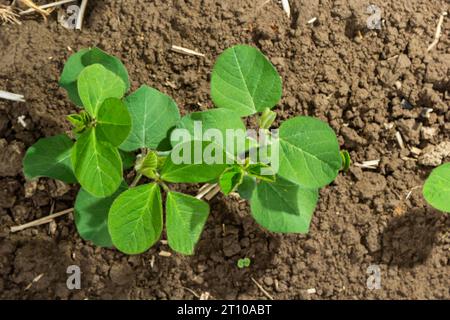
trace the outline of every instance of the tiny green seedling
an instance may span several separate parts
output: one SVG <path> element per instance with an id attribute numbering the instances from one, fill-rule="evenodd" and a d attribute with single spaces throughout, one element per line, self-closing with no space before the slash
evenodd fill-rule
<path id="1" fill-rule="evenodd" d="M 245 258 L 239 259 L 237 262 L 237 264 L 238 268 L 243 269 L 243 268 L 247 268 L 249 267 L 251 263 L 251 259 L 247 257 Z"/>
<path id="2" fill-rule="evenodd" d="M 430 205 L 439 210 L 450 214 L 450 163 L 446 163 L 434 169 L 429 176 L 426 181 L 423 188 L 423 194 L 426 200 Z"/>
<path id="3" fill-rule="evenodd" d="M 126 254 L 137 254 L 145 251 L 159 240 L 165 228 L 169 247 L 183 254 L 193 254 L 209 214 L 209 205 L 201 199 L 174 191 L 172 185 L 178 183 L 217 183 L 225 195 L 236 192 L 249 201 L 253 218 L 263 227 L 273 232 L 292 233 L 307 233 L 319 196 L 319 189 L 331 183 L 342 169 L 347 169 L 350 164 L 348 153 L 341 153 L 336 135 L 326 123 L 315 118 L 304 116 L 295 117 L 282 122 L 277 130 L 270 130 L 277 116 L 271 109 L 280 101 L 282 93 L 281 78 L 271 63 L 258 49 L 244 45 L 238 45 L 224 51 L 218 58 L 211 75 L 211 97 L 217 108 L 188 114 L 181 118 L 176 103 L 168 96 L 153 88 L 144 85 L 134 92 L 129 93 L 130 83 L 126 69 L 120 60 L 96 48 L 81 50 L 68 59 L 61 76 L 60 85 L 67 90 L 69 98 L 80 108 L 79 113 L 67 116 L 73 127 L 71 137 L 65 134 L 41 139 L 29 148 L 24 159 L 24 173 L 27 179 L 47 177 L 81 185 L 75 204 L 75 223 L 81 237 L 103 247 L 115 247 Z M 264 142 L 248 136 L 240 144 L 236 135 L 225 142 L 196 133 L 199 122 L 204 131 L 213 130 L 213 136 L 227 136 L 229 130 L 242 133 L 247 133 L 242 117 L 257 115 L 260 131 L 271 139 Z M 198 148 L 203 155 L 209 151 L 213 158 L 227 159 L 221 162 L 196 161 Z M 178 140 L 175 134 L 183 129 L 191 139 L 187 142 Z M 129 185 L 125 179 L 131 169 L 136 172 L 134 181 Z M 139 184 L 142 177 L 148 180 L 143 184 Z"/>

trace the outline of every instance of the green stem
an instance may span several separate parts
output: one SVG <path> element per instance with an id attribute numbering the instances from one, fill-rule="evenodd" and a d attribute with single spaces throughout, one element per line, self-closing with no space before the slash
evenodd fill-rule
<path id="1" fill-rule="evenodd" d="M 170 192 L 170 188 L 168 187 L 166 183 L 161 180 L 158 180 L 157 183 L 163 188 L 166 193 Z"/>
<path id="2" fill-rule="evenodd" d="M 142 174 L 138 173 L 137 173 L 130 186 L 130 188 L 135 187 L 138 183 L 141 178 L 142 178 Z"/>

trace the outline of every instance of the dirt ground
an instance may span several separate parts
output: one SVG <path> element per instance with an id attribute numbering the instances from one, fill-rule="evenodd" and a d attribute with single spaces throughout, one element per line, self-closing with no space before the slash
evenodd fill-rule
<path id="1" fill-rule="evenodd" d="M 290 0 L 292 14 L 289 19 L 276 0 L 208 0 L 90 1 L 83 30 L 79 32 L 64 29 L 57 22 L 54 13 L 45 24 L 37 14 L 24 19 L 21 25 L 0 25 L 0 89 L 26 95 L 26 103 L 0 102 L 0 298 L 39 299 L 197 299 L 196 295 L 208 292 L 215 299 L 266 299 L 252 279 L 256 280 L 276 299 L 449 299 L 450 217 L 427 206 L 419 189 L 436 161 L 450 161 L 449 157 L 432 161 L 423 156 L 442 142 L 450 143 L 450 16 L 445 17 L 440 43 L 428 53 L 426 49 L 433 39 L 440 13 L 450 9 L 449 2 L 442 0 L 353 0 Z M 57 82 L 65 61 L 72 52 L 88 46 L 97 46 L 121 58 L 129 71 L 133 91 L 144 83 L 173 96 L 183 114 L 213 107 L 209 95 L 210 72 L 216 57 L 226 48 L 239 43 L 248 43 L 261 49 L 272 61 L 282 76 L 284 89 L 282 102 L 275 108 L 281 120 L 296 115 L 312 115 L 329 122 L 338 135 L 342 148 L 349 150 L 354 163 L 380 159 L 379 165 L 371 169 L 355 166 L 321 191 L 321 198 L 308 235 L 281 235 L 269 233 L 258 226 L 251 217 L 247 203 L 219 196 L 210 202 L 212 211 L 194 256 L 159 256 L 161 250 L 170 251 L 166 244 L 160 242 L 144 255 L 126 256 L 112 249 L 96 248 L 78 237 L 71 214 L 57 219 L 55 223 L 12 234 L 9 228 L 48 215 L 53 205 L 55 212 L 72 206 L 78 188 L 42 178 L 37 184 L 24 181 L 21 163 L 25 150 L 39 138 L 70 130 L 64 115 L 77 111 Z M 80 265 L 82 273 L 82 289 L 70 291 L 66 286 L 68 265 Z M 381 30 L 367 28 L 368 4 L 376 4 L 381 10 Z M 369 290 L 366 283 L 370 264 L 380 267 L 381 289 Z M 205 53 L 205 58 L 181 55 L 170 50 L 172 43 Z M 239 270 L 235 262 L 244 256 L 252 259 L 251 268 Z M 403 137 L 404 148 L 397 142 L 396 131 Z M 24 114 L 26 128 L 16 120 Z M 418 155 L 417 149 L 430 148 Z M 307 24 L 315 16 L 317 21 Z"/>

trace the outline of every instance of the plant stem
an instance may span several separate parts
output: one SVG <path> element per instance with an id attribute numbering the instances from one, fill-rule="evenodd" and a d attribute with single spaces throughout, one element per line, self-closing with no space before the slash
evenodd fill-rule
<path id="1" fill-rule="evenodd" d="M 138 183 L 141 178 L 142 178 L 142 174 L 139 173 L 138 172 L 130 185 L 130 188 L 135 187 Z"/>
<path id="2" fill-rule="evenodd" d="M 157 180 L 157 184 L 158 182 L 159 184 L 164 190 L 165 192 L 166 190 L 166 193 L 170 192 L 170 188 L 168 187 L 166 183 L 161 180 Z"/>

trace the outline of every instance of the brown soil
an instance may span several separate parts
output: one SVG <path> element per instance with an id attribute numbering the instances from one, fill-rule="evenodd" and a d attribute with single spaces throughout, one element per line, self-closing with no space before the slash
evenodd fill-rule
<path id="1" fill-rule="evenodd" d="M 27 103 L 0 102 L 0 298 L 89 299 L 123 298 L 166 299 L 195 298 L 190 289 L 197 293 L 209 292 L 213 298 L 266 298 L 250 279 L 256 279 L 275 299 L 449 299 L 449 217 L 425 205 L 419 188 L 431 168 L 420 164 L 410 147 L 422 149 L 450 139 L 450 17 L 444 20 L 442 37 L 438 45 L 428 54 L 426 49 L 433 39 L 439 14 L 450 9 L 446 0 L 371 0 L 382 9 L 383 26 L 381 30 L 367 30 L 366 25 L 368 0 L 291 0 L 292 18 L 288 18 L 277 1 L 230 0 L 110 1 L 90 1 L 83 32 L 64 30 L 52 15 L 47 25 L 37 16 L 31 16 L 19 26 L 0 25 L 0 89 L 26 95 Z M 195 256 L 159 256 L 160 250 L 170 250 L 162 242 L 140 256 L 126 256 L 114 250 L 96 248 L 78 237 L 71 215 L 57 219 L 56 227 L 47 225 L 11 234 L 10 227 L 47 215 L 54 204 L 55 211 L 71 207 L 77 190 L 42 178 L 38 184 L 26 183 L 20 169 L 24 150 L 39 138 L 69 130 L 64 116 L 76 110 L 57 82 L 64 63 L 73 50 L 95 45 L 121 58 L 129 71 L 133 89 L 145 83 L 173 96 L 183 113 L 213 107 L 209 97 L 209 74 L 215 59 L 222 50 L 236 43 L 248 43 L 258 47 L 271 58 L 284 79 L 284 98 L 276 109 L 281 119 L 296 115 L 313 115 L 328 121 L 337 133 L 343 148 L 349 150 L 355 163 L 380 158 L 380 165 L 374 170 L 354 166 L 323 191 L 308 235 L 279 235 L 266 232 L 252 220 L 247 203 L 218 196 L 211 203 L 212 211 Z M 66 267 L 73 264 L 82 266 L 82 290 L 69 291 L 66 287 Z M 382 289 L 370 290 L 366 287 L 368 265 L 380 265 Z M 185 56 L 169 51 L 172 43 L 205 52 L 206 58 Z M 246 256 L 252 259 L 251 267 L 242 271 L 236 267 L 236 260 Z M 395 131 L 401 132 L 406 147 L 401 150 L 395 138 Z M 434 108 L 429 118 L 423 116 L 423 108 Z M 26 129 L 16 119 L 25 114 Z M 313 16 L 318 18 L 314 24 L 306 24 Z M 315 288 L 317 293 L 306 293 L 309 288 Z M 27 288 L 40 273 L 41 278 Z M 402 88 L 394 87 L 397 80 Z"/>

